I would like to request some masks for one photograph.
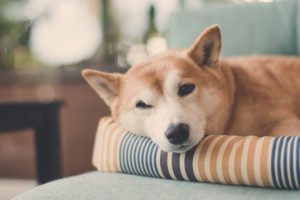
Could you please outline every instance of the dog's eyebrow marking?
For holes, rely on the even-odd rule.
[[[169,94],[173,94],[177,95],[177,92],[180,81],[180,76],[179,76],[177,71],[171,71],[173,72],[169,72],[169,73],[165,80],[165,89]]]
[[[157,78],[156,77],[153,81],[153,85],[155,88],[157,92],[158,90],[158,93],[163,94],[162,84],[162,80],[160,80]]]
[[[145,83],[150,85],[150,88],[153,88],[158,94],[162,95],[163,93],[163,83],[165,76],[164,78],[164,73],[163,73],[160,71],[148,70],[150,71],[147,71],[141,76],[142,80],[145,80]]]

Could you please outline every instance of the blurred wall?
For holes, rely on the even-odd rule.
[[[61,132],[62,166],[64,176],[70,176],[95,169],[91,166],[91,158],[93,143],[95,132],[99,118],[109,114],[109,110],[96,94],[84,81],[80,76],[73,80],[53,81],[42,80],[34,81],[24,81],[0,83],[0,102],[21,101],[39,101],[44,95],[48,96],[47,91],[43,94],[43,90],[49,90],[48,93],[54,93],[56,99],[66,100],[66,104],[62,107],[60,116]],[[13,134],[0,134],[0,177],[32,178],[36,176],[35,156],[34,147],[34,135],[32,130],[25,130],[23,131],[18,131]]]

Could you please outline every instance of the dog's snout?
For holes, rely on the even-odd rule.
[[[166,131],[165,134],[169,142],[173,144],[181,144],[185,142],[188,139],[189,135],[189,126],[187,124],[181,123],[177,123],[179,124],[171,124]]]

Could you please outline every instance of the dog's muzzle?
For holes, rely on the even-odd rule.
[[[186,124],[182,123],[179,123],[175,124],[171,124],[166,131],[165,134],[169,142],[173,144],[180,145],[178,144],[183,144],[188,139],[189,135],[189,126]]]

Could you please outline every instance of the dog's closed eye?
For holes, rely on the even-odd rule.
[[[147,104],[141,100],[139,100],[136,104],[136,108],[139,109],[149,109],[153,107],[152,105]]]
[[[195,87],[195,85],[193,84],[184,84],[180,86],[178,91],[178,95],[181,97],[188,95],[188,94],[192,93]]]

